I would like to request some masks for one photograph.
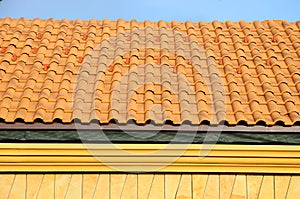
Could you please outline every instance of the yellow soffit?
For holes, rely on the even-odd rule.
[[[235,172],[259,173],[300,173],[300,146],[268,145],[208,145],[194,144],[190,145],[178,144],[65,144],[25,143],[21,144],[11,143],[2,143],[0,146],[0,172],[110,172],[114,171],[137,172]]]

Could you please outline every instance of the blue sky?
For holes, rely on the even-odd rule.
[[[282,19],[292,21],[296,21],[300,19],[300,0],[273,0],[269,1],[257,0],[246,1],[230,0],[187,0],[183,1],[169,0],[159,0],[145,1],[131,0],[127,1],[107,0],[106,1],[100,0],[47,0],[3,0],[0,3],[0,17],[4,17],[9,16],[13,18],[25,17],[30,19],[38,17],[43,19],[52,18],[60,19],[64,18],[73,19],[79,18],[84,19],[96,18],[94,19],[102,19],[107,18],[113,20],[120,18],[127,20],[134,19],[141,21],[148,19],[152,21],[157,21],[161,19],[166,21],[170,21],[174,20],[183,21],[189,20],[194,21],[198,21],[202,20],[207,21],[217,20],[222,21],[231,20],[235,21],[244,20],[249,21],[271,19]]]

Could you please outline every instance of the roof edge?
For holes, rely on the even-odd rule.
[[[139,125],[131,123],[127,124],[121,124],[111,123],[107,124],[93,123],[86,124],[80,123],[71,123],[65,124],[57,122],[48,124],[46,123],[27,123],[18,122],[14,123],[0,123],[0,130],[111,130],[138,131],[170,131],[205,132],[209,131],[216,132],[251,132],[274,133],[280,133],[284,132],[293,133],[300,133],[300,126],[297,125],[293,126],[269,126],[257,125],[253,126],[237,125],[233,126],[221,125],[206,125],[208,124],[194,125],[187,124],[179,125],[175,125],[167,124],[159,125],[151,124]]]

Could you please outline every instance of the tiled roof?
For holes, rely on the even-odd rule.
[[[215,124],[225,121],[231,125],[242,123],[252,125],[263,122],[268,125],[281,124],[292,125],[300,121],[300,29],[300,22],[274,21],[234,22],[230,21],[222,22],[215,21],[211,22],[151,22],[124,21],[94,20],[85,21],[79,20],[35,20],[5,18],[0,20],[0,117],[6,122],[13,122],[18,118],[28,122],[34,122],[37,118],[47,123],[59,118],[64,123],[72,122],[75,117],[85,123],[96,119],[102,123],[109,123],[112,118],[124,123],[131,119],[142,125],[150,120],[160,124],[168,120],[176,124],[181,124],[186,121],[196,124],[207,122]]]

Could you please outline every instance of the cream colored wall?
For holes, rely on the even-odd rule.
[[[89,199],[121,199],[176,199],[202,198],[205,199],[226,199],[230,198],[239,199],[276,199],[286,198],[293,199],[299,198],[300,192],[299,186],[300,182],[300,177],[291,175],[268,175],[222,174],[0,174],[0,198],[21,199],[25,198],[29,199],[37,198],[43,199],[52,198]]]
[[[98,155],[107,159],[99,159],[81,144],[24,144],[2,143],[0,149],[0,199],[5,198],[20,199],[43,198],[68,198],[75,199],[95,198],[106,199],[123,198],[138,199],[148,198],[159,199],[178,198],[182,199],[191,198],[224,199],[228,198],[249,199],[287,198],[294,199],[298,198],[300,194],[300,176],[294,174],[300,173],[300,146],[228,145],[215,145],[204,158],[199,158],[199,151],[204,145],[192,145],[185,149],[179,158],[156,170],[151,174],[138,174],[130,172],[121,174],[112,173],[117,168],[140,171],[166,162],[166,158],[179,153],[179,148],[166,149],[163,145],[121,144],[113,148],[103,145],[97,145]],[[158,150],[161,152],[151,157],[147,154]],[[129,151],[131,155],[124,155],[123,150]],[[86,172],[92,172],[98,174],[90,174]],[[46,173],[50,171],[57,174]]]

